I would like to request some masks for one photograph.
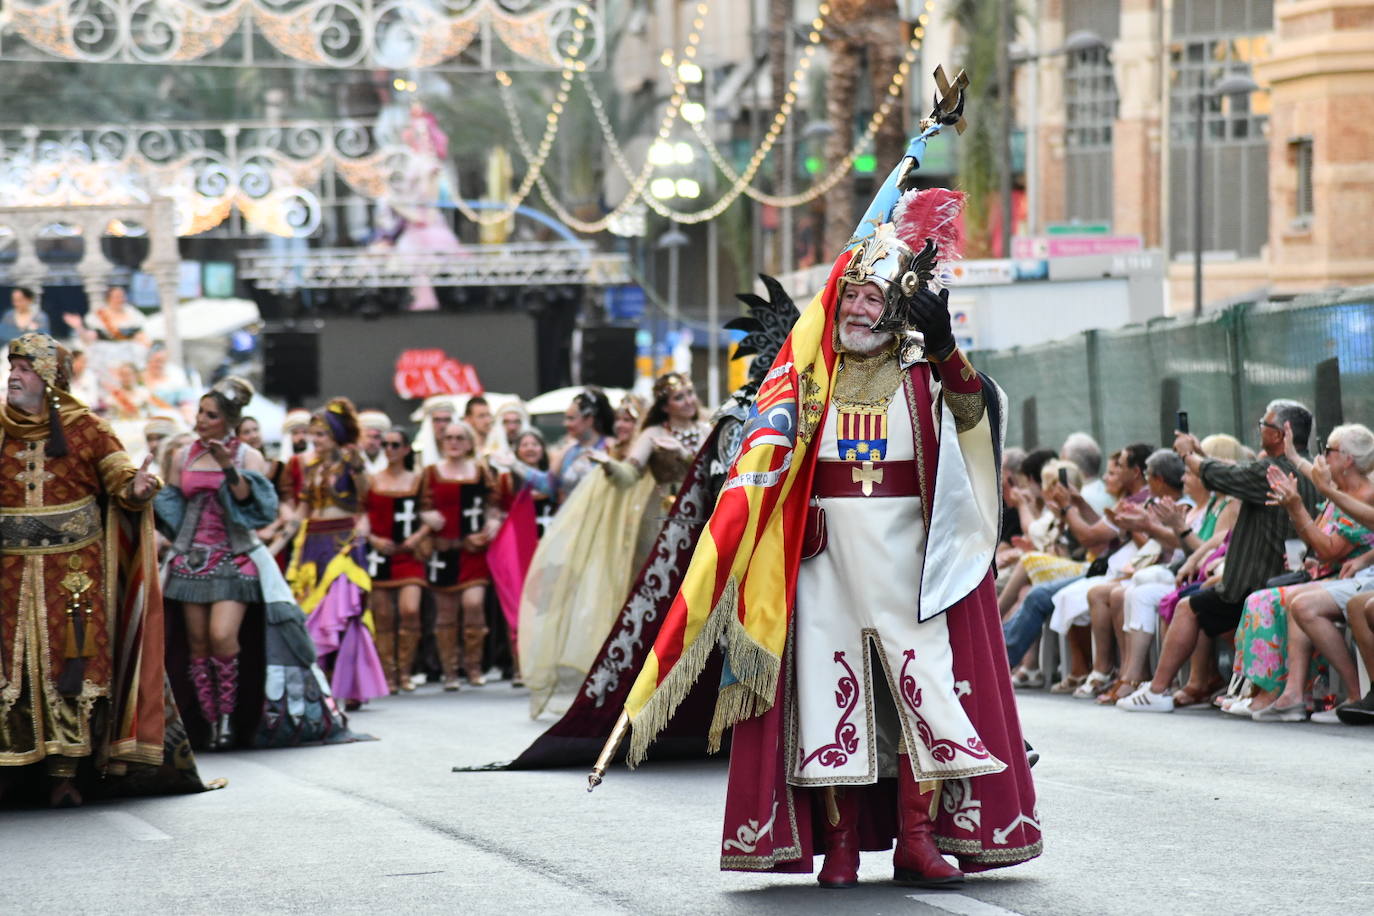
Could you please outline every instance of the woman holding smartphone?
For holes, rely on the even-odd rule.
[[[347,724],[335,705],[314,657],[303,614],[255,531],[276,518],[277,493],[264,474],[267,464],[261,454],[232,433],[254,391],[248,382],[232,376],[218,383],[199,400],[195,427],[196,439],[171,455],[167,483],[154,502],[159,525],[172,542],[163,598],[181,603],[190,680],[214,749],[230,749],[243,740],[257,746],[275,746],[327,739],[334,742],[348,738]],[[181,653],[182,641],[173,637],[168,644],[168,654]],[[249,661],[241,679],[240,653]],[[175,679],[181,666],[167,666]]]

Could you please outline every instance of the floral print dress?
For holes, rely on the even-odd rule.
[[[1247,596],[1241,622],[1236,631],[1234,673],[1249,679],[1257,688],[1269,691],[1282,690],[1287,677],[1286,661],[1287,641],[1287,604],[1295,586],[1262,589]],[[1374,532],[1353,520],[1331,503],[1325,501],[1316,523],[1318,530],[1327,535],[1337,534],[1352,544],[1353,548],[1345,559],[1356,557],[1374,548]],[[1336,572],[1343,561],[1320,565],[1313,579],[1325,578]]]

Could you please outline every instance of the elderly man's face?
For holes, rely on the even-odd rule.
[[[22,357],[10,357],[11,366],[7,389],[7,401],[8,405],[26,413],[37,414],[42,406],[45,383],[35,371],[30,360]]]
[[[841,296],[838,315],[840,344],[848,351],[863,355],[875,353],[892,343],[893,335],[887,332],[875,333],[869,328],[881,315],[885,302],[883,291],[875,282],[861,285],[847,284]]]
[[[1279,423],[1276,412],[1270,410],[1259,420],[1260,436],[1260,444],[1263,451],[1270,454],[1277,454],[1281,452],[1283,447],[1284,431],[1283,426]]]

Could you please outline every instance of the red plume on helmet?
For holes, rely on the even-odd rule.
[[[966,197],[963,192],[942,188],[907,191],[902,195],[894,209],[892,218],[897,236],[913,250],[919,252],[928,240],[933,240],[938,247],[939,261],[950,261],[962,255],[962,242],[959,219]]]

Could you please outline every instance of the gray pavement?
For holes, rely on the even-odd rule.
[[[118,801],[72,811],[0,811],[0,913],[248,913],[671,914],[896,913],[965,914],[1265,914],[1370,911],[1374,878],[1368,867],[1374,732],[1337,726],[1257,724],[1206,712],[1131,715],[1044,693],[1021,694],[1023,723],[1044,756],[1035,773],[1047,850],[1035,862],[973,878],[957,893],[924,892],[890,885],[890,853],[865,856],[859,890],[820,891],[812,878],[720,873],[716,867],[725,776],[724,760],[613,770],[595,795],[586,794],[584,771],[452,773],[450,767],[513,758],[545,725],[528,721],[524,693],[498,683],[448,696],[432,688],[375,702],[352,718],[355,727],[382,740],[345,746],[201,755],[201,776],[228,778],[226,789],[194,796]]]

